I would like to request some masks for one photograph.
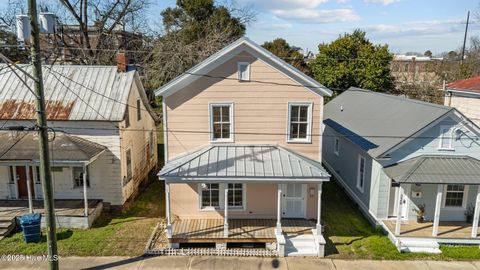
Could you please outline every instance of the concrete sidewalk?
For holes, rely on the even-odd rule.
[[[308,269],[323,270],[402,270],[406,269],[411,270],[442,270],[446,269],[459,270],[480,270],[480,261],[470,262],[423,261],[389,261],[345,260],[291,257],[292,258],[263,258],[217,257],[103,257],[66,257],[60,259],[60,269],[141,269],[145,270],[156,269],[219,269],[223,270],[236,269],[255,269],[304,270]],[[0,261],[0,269],[47,269],[47,262],[42,262],[25,261],[23,262],[14,262]]]

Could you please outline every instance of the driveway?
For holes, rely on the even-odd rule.
[[[310,269],[321,270],[402,270],[406,269],[411,270],[442,270],[446,269],[459,270],[480,270],[480,261],[468,262],[426,261],[380,261],[358,260],[345,260],[310,258],[256,258],[234,257],[67,257],[60,259],[60,268],[64,270],[71,269],[141,269],[145,270],[158,269],[187,269],[191,270],[200,269],[219,269],[223,270],[236,269],[257,269],[306,270]],[[47,263],[31,261],[16,262],[0,261],[0,269],[47,269]]]

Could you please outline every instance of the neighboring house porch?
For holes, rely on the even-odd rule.
[[[101,197],[95,187],[99,185],[102,164],[96,164],[97,158],[105,152],[106,148],[98,144],[60,132],[49,134],[56,139],[50,145],[52,151],[51,160],[51,169],[54,197],[60,204],[55,204],[58,226],[72,228],[89,228],[102,209]],[[17,217],[30,212],[43,212],[41,201],[43,197],[38,146],[38,134],[32,130],[25,132],[6,132],[0,133],[0,170],[0,216],[3,221]]]
[[[425,249],[428,245],[431,251],[439,252],[438,243],[471,244],[480,244],[480,239],[478,233],[478,227],[480,212],[480,186],[478,186],[478,180],[480,176],[480,161],[469,156],[419,156],[383,169],[392,180],[392,188],[390,189],[389,212],[390,219],[382,221],[384,228],[388,230],[390,236],[396,238],[395,242],[400,250],[405,249],[417,249],[422,248],[416,240],[423,240]]]
[[[241,243],[248,245],[260,245],[278,251],[279,256],[300,254],[308,248],[309,255],[323,256],[325,243],[320,222],[322,183],[329,180],[329,176],[319,163],[281,147],[272,145],[216,145],[207,147],[168,162],[159,174],[159,178],[165,180],[166,189],[167,223],[167,236],[171,246],[189,243],[211,244],[222,249]]]

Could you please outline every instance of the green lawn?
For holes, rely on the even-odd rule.
[[[164,216],[164,206],[163,186],[160,181],[154,181],[137,199],[126,212],[107,215],[103,215],[97,220],[92,228],[87,230],[71,229],[60,229],[57,233],[59,254],[62,256],[109,256],[113,255],[124,256],[135,256],[142,255],[147,241],[155,225],[160,221],[160,217]],[[46,241],[45,236],[39,244],[24,244],[22,237],[22,233],[19,232],[0,241],[0,254],[46,254]]]
[[[382,231],[371,226],[343,190],[332,180],[331,182],[324,184],[322,212],[322,218],[326,226],[327,245],[326,250],[327,256],[333,258],[358,259],[382,259],[395,260],[418,259],[451,260],[471,260],[480,258],[480,250],[478,246],[441,246],[442,254],[438,255],[434,255],[413,253],[399,253],[396,248]]]

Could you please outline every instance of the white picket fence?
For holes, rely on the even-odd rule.
[[[245,249],[241,248],[233,249],[226,249],[204,248],[181,248],[177,249],[173,248],[166,248],[164,249],[148,250],[144,253],[147,255],[153,255],[176,256],[229,256],[252,257],[277,257],[278,254],[276,250],[258,249]]]

